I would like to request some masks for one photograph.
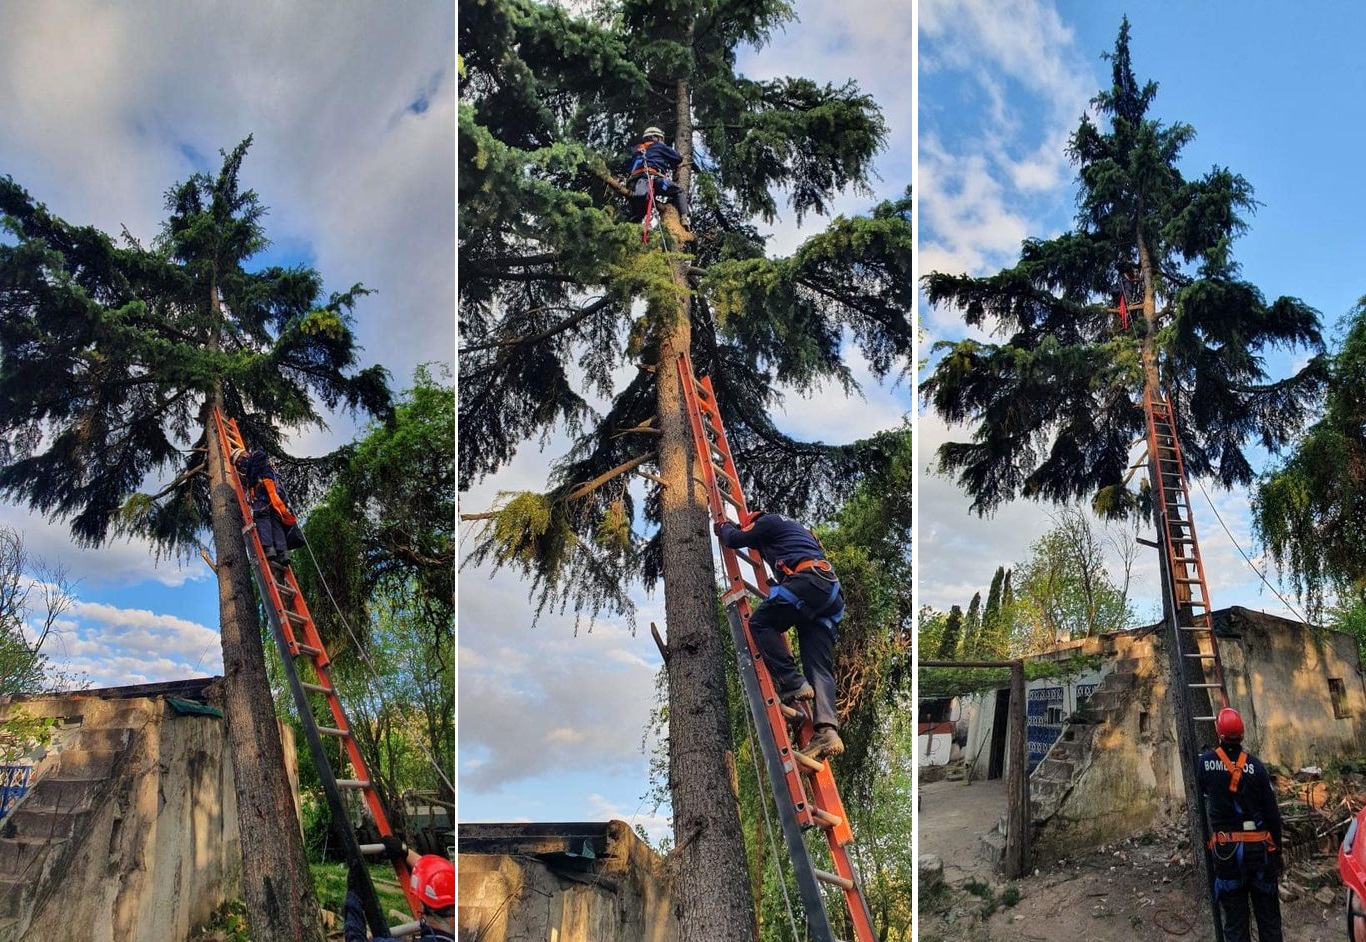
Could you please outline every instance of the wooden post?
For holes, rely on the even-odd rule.
[[[1030,826],[1026,722],[1026,694],[1023,659],[1011,661],[1011,683],[1009,703],[1009,739],[1008,748],[1010,759],[1007,786],[1008,794],[1005,869],[1007,878],[1016,879],[1024,873],[1028,864],[1028,847]]]

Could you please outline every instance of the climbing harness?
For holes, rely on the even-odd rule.
[[[805,911],[811,942],[836,942],[822,891],[822,883],[841,890],[855,942],[876,942],[873,921],[852,856],[854,838],[828,761],[816,760],[799,752],[815,735],[812,715],[804,700],[792,706],[783,704],[750,630],[751,596],[762,598],[784,587],[762,590],[770,582],[761,555],[754,549],[737,550],[719,545],[728,588],[722,597],[737,655],[739,674],[769,776],[769,782],[796,884]],[[728,504],[742,520],[748,513],[710,378],[696,378],[686,351],[678,355],[677,367],[697,457],[701,482],[706,489],[713,523],[732,522],[725,511]],[[826,839],[834,873],[815,868],[802,834],[811,828],[819,831]],[[742,574],[742,560],[749,568],[753,581]]]

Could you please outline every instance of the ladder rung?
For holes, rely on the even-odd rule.
[[[1192,683],[1187,685],[1187,687],[1205,689],[1217,689],[1222,688],[1222,684],[1216,683]]]
[[[278,592],[291,595],[295,594],[294,588],[288,583],[283,581],[277,580],[275,584]]]
[[[1216,720],[1216,716],[1210,715],[1212,716],[1196,716],[1192,717],[1193,720],[1198,722],[1201,721],[1207,721],[1212,722]]]
[[[337,728],[322,726],[317,727],[319,733],[340,738],[349,738],[351,733]]]
[[[371,787],[369,780],[350,779],[337,779],[336,783],[338,787],[352,789],[363,789]]]
[[[1217,655],[1213,654],[1196,653],[1194,654],[1183,654],[1182,656],[1186,658],[1208,660],[1213,660],[1217,659]]]
[[[300,686],[307,690],[318,693],[332,693],[332,689],[321,685],[300,681]]]
[[[717,492],[721,499],[723,501],[738,509],[742,509],[743,505],[741,501],[738,500],[719,488],[717,488]]]
[[[302,643],[296,643],[296,646],[300,652],[312,656],[316,656],[323,653],[321,649]]]
[[[799,716],[799,712],[796,708],[783,703],[779,701],[778,706],[781,713],[786,717],[790,719],[795,718]]]
[[[813,874],[818,881],[838,886],[847,891],[852,891],[855,886],[854,882],[850,879],[842,877],[836,874],[813,868]]]
[[[799,751],[794,750],[792,754],[798,764],[805,770],[814,773],[821,771],[825,766],[825,762],[814,759]]]
[[[757,586],[742,577],[740,581],[749,592],[758,597],[763,598],[767,598],[767,593],[763,591]]]
[[[373,844],[359,844],[358,849],[362,854],[371,855],[377,855],[385,852],[387,847],[382,843],[375,843]]]
[[[843,819],[822,809],[812,806],[812,815],[823,827],[832,828],[837,827],[843,823]]]
[[[1203,580],[1198,578],[1177,578],[1173,581],[1183,584],[1199,584],[1203,582]]]
[[[285,613],[286,617],[298,624],[307,624],[308,618],[291,610],[286,610]]]
[[[1178,630],[1192,632],[1209,632],[1212,630],[1207,626],[1178,626]]]

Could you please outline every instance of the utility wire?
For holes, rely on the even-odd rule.
[[[1276,589],[1250,559],[1231,532],[1198,477],[1196,482],[1210,508],[1226,534],[1246,563],[1267,587],[1301,622],[1308,624],[1308,620]]]

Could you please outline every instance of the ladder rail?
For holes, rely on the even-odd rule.
[[[748,625],[752,609],[749,593],[770,583],[761,555],[754,549],[735,550],[720,544],[723,569],[730,588],[723,594],[744,688],[756,726],[767,726],[769,735],[757,731],[784,832],[812,935],[819,942],[834,939],[820,882],[841,888],[857,942],[876,940],[871,913],[850,853],[854,836],[828,761],[816,761],[798,753],[814,735],[811,710],[802,705],[794,721],[798,727],[794,742],[777,697],[777,691]],[[710,377],[696,378],[686,351],[676,361],[694,443],[713,523],[729,519],[724,508],[729,504],[742,514],[748,510]],[[819,829],[826,837],[836,873],[815,869],[801,833],[805,827]],[[753,581],[745,580],[741,571],[742,560],[752,569]],[[734,491],[723,494],[717,473]],[[781,800],[785,793],[792,803]]]
[[[254,580],[261,595],[310,752],[334,817],[334,826],[350,864],[361,864],[362,902],[373,934],[388,934],[389,930],[362,856],[361,848],[350,826],[340,786],[323,744],[321,730],[308,695],[312,687],[325,698],[336,729],[342,732],[343,749],[356,778],[347,781],[363,783],[359,787],[377,831],[383,838],[394,835],[387,813],[331,677],[330,660],[291,567],[286,567],[281,578],[288,591],[280,592],[278,580],[266,559],[242,482],[230,457],[233,448],[246,448],[235,420],[224,417],[216,405],[211,413],[222,458],[244,522],[242,533]],[[407,860],[394,860],[393,866],[413,916],[421,915],[421,902],[410,886]],[[306,684],[300,676],[294,657],[308,656],[319,684]],[[305,643],[300,645],[289,616],[298,618]]]

